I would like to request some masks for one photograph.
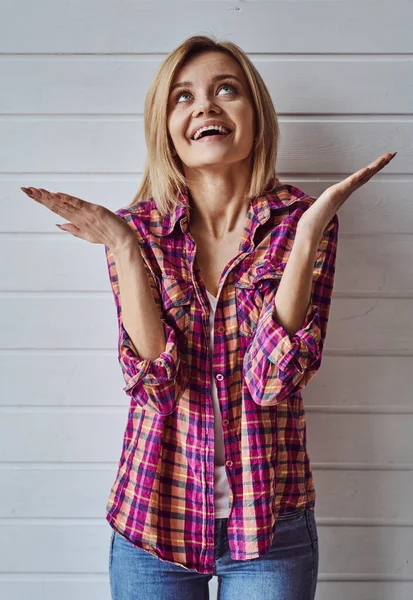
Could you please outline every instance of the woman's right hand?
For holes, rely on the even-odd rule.
[[[88,242],[107,245],[115,254],[132,242],[137,243],[136,235],[124,220],[105,207],[82,200],[78,198],[61,192],[57,194],[41,188],[21,188],[20,189],[27,195],[71,223],[63,223],[60,228]]]

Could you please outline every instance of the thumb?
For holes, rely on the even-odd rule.
[[[56,226],[60,229],[64,231],[78,236],[80,229],[78,228],[74,225],[70,223],[66,223],[62,224],[56,224]]]

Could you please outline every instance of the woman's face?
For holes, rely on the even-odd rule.
[[[168,130],[174,147],[183,164],[186,177],[191,169],[212,168],[215,172],[221,168],[227,169],[229,165],[251,159],[250,155],[254,145],[254,112],[247,80],[242,69],[234,59],[222,52],[209,51],[192,57],[181,67],[172,83],[168,101]],[[204,121],[211,122],[219,120],[232,132],[226,135],[217,135],[201,137],[197,140],[192,139],[194,133]],[[185,81],[189,83],[175,87],[175,85]]]

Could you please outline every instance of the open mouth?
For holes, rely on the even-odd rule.
[[[191,138],[193,142],[194,141],[217,141],[222,140],[229,137],[232,133],[231,131],[227,133],[224,133],[218,130],[208,130],[203,132],[202,132],[198,138],[197,139]]]

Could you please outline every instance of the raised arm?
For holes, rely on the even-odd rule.
[[[323,348],[327,329],[334,279],[338,232],[338,218],[336,214],[325,232],[319,245],[314,247],[306,237],[296,236],[290,256],[274,300],[274,304],[261,314],[251,343],[244,358],[244,376],[253,400],[260,406],[273,406],[307,385],[317,372],[321,364]]]
[[[133,239],[118,251],[112,251],[106,247],[107,258],[111,282],[119,295],[117,305],[118,311],[120,307],[120,296],[123,300],[121,309],[123,325],[129,336],[132,349],[143,359],[155,360],[165,349],[166,343],[164,325],[155,302],[139,246],[138,241]]]
[[[348,198],[394,158],[397,152],[384,154],[364,168],[328,188],[305,211],[299,220],[293,248],[275,298],[275,305],[261,315],[252,341],[244,358],[244,372],[246,383],[255,402],[262,406],[275,405],[308,384],[320,367],[330,308],[334,279],[338,232],[338,210]]]
[[[172,413],[176,406],[177,401],[187,385],[187,372],[185,362],[180,358],[174,329],[161,319],[162,315],[155,301],[155,297],[159,297],[159,292],[152,276],[147,272],[137,239],[115,251],[106,246],[106,256],[110,280],[117,310],[119,335],[118,344],[118,359],[121,366],[126,385],[123,390],[135,400],[137,404],[146,409],[166,415]]]
[[[180,358],[174,329],[161,319],[162,311],[156,306],[155,299],[157,289],[150,275],[150,269],[146,267],[140,250],[137,231],[121,216],[100,205],[94,204],[62,192],[51,192],[42,188],[22,188],[22,191],[37,202],[70,221],[58,227],[74,236],[93,243],[104,244],[105,248],[110,280],[117,309],[119,335],[118,342],[118,356],[126,384],[124,391],[133,398],[138,405],[147,410],[165,415],[174,411],[178,399],[186,387],[188,377],[185,362]]]

